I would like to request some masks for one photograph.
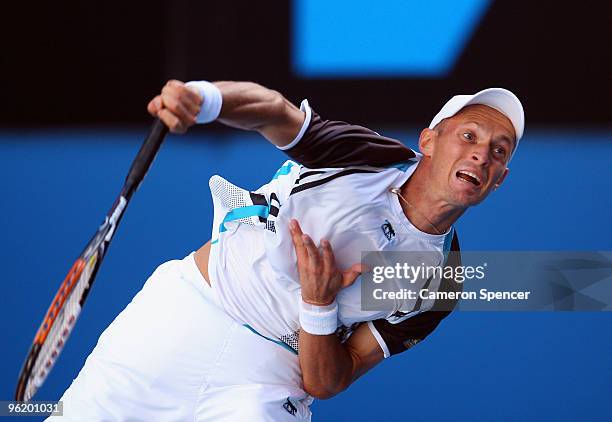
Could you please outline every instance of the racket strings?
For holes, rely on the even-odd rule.
[[[80,299],[87,288],[98,259],[98,253],[96,252],[85,261],[82,257],[75,262],[53,302],[41,328],[40,336],[37,335],[36,343],[40,345],[38,357],[33,367],[25,389],[25,396],[28,401],[44,382],[64,346],[81,311]]]

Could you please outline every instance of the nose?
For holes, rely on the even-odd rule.
[[[482,144],[475,144],[471,152],[471,159],[480,165],[487,165],[490,159],[489,154],[489,150],[488,145]]]

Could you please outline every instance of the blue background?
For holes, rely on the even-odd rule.
[[[610,395],[612,388],[612,313],[479,313],[455,312],[427,340],[410,351],[387,360],[339,396],[313,405],[315,420],[449,420],[601,420],[612,414]],[[18,372],[45,311],[71,264],[95,230],[117,194],[146,129],[97,129],[14,130],[0,132],[0,260],[3,271],[0,304],[1,351],[0,368],[0,400],[12,399]],[[143,185],[133,198],[102,267],[80,320],[53,372],[36,399],[58,399],[83,364],[101,332],[128,303],[157,265],[167,260],[185,256],[208,239],[213,211],[206,181],[216,172],[242,187],[253,188],[268,181],[285,157],[257,135],[240,132],[215,133],[203,130],[183,137],[169,136]],[[511,173],[504,186],[481,205],[468,211],[457,225],[464,250],[611,250],[612,145],[607,131],[529,129],[511,166]],[[414,145],[418,131],[371,128]]]
[[[366,0],[294,0],[292,11],[292,65],[297,75],[308,78],[327,77],[357,77],[374,78],[382,76],[440,77],[449,73],[489,5],[491,0],[463,0],[459,2],[451,0],[422,1],[387,0],[382,4]]]

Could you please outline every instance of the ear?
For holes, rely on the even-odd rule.
[[[434,146],[434,141],[437,137],[437,132],[428,128],[426,128],[421,131],[419,139],[419,144],[418,142],[420,152],[425,156],[429,157],[433,154]]]
[[[500,187],[506,178],[509,172],[509,168],[506,168],[502,174],[499,178],[494,187],[494,189],[496,189]]]

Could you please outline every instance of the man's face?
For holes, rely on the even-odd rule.
[[[487,197],[490,192],[504,180],[508,170],[506,166],[510,157],[516,141],[514,128],[508,118],[498,111],[485,105],[472,105],[464,108],[453,117],[446,119],[437,126],[435,131],[425,132],[426,136],[421,137],[421,150],[431,161],[432,186],[443,199],[453,206],[466,207],[478,204]],[[432,139],[422,139],[428,136]]]

